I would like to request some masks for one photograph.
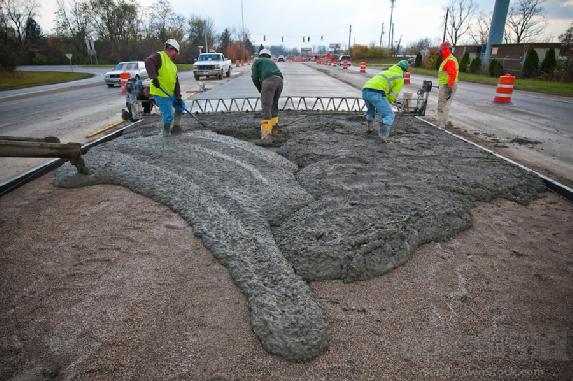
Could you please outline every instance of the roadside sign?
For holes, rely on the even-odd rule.
[[[70,67],[72,72],[73,72],[73,68],[71,59],[72,57],[72,53],[66,53],[65,56],[69,59],[70,63]]]

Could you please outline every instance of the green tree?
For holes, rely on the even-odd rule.
[[[547,52],[541,64],[540,70],[544,73],[551,75],[556,67],[557,66],[557,62],[554,48],[550,48]]]
[[[232,37],[230,32],[228,28],[225,28],[219,37],[219,46],[218,50],[224,54],[226,53],[228,47],[231,43],[232,41]]]
[[[530,48],[527,53],[522,69],[522,76],[525,78],[532,78],[537,76],[539,72],[539,57],[534,48]]]
[[[470,72],[476,74],[474,73],[479,73],[481,70],[481,58],[478,56],[477,56],[471,61],[470,66]]]
[[[491,59],[489,65],[489,75],[493,77],[498,77],[502,75],[503,75],[503,70],[504,72],[503,65],[496,59]]]
[[[29,17],[26,22],[26,25],[24,31],[24,37],[27,42],[32,43],[37,43],[38,41],[42,39],[42,35],[40,25],[31,17]]]
[[[422,60],[422,55],[419,51],[416,55],[414,66],[417,67],[422,67],[423,59]]]
[[[459,69],[461,72],[465,72],[468,70],[468,66],[470,63],[470,59],[469,52],[465,52],[462,57],[461,63],[460,64]]]

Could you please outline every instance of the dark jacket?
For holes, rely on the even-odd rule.
[[[259,57],[255,59],[252,68],[252,80],[254,84],[260,93],[262,86],[262,82],[269,77],[273,76],[277,76],[283,78],[282,74],[275,62],[271,59],[266,57]]]

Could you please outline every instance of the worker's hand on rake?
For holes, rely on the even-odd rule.
[[[156,88],[160,88],[160,83],[158,79],[159,78],[155,78],[151,80],[153,81],[152,82],[153,84]]]
[[[173,105],[176,110],[182,113],[184,113],[186,110],[186,105],[183,99],[181,98],[177,98],[173,101]]]
[[[446,100],[449,100],[452,96],[453,92],[453,88],[447,85],[446,86]]]

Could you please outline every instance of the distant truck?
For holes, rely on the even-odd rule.
[[[201,76],[210,77],[214,76],[222,80],[224,74],[225,76],[230,78],[232,67],[231,60],[227,59],[220,53],[203,53],[199,55],[198,59],[193,66],[193,71],[195,79],[198,80]]]

